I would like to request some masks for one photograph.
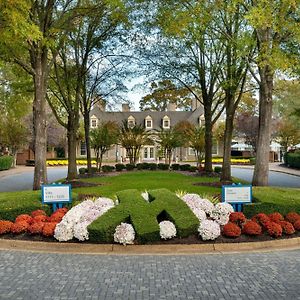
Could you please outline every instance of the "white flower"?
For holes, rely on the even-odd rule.
[[[199,224],[201,225],[199,226],[198,231],[203,240],[213,240],[220,236],[221,232],[220,230],[220,226],[217,222],[210,220],[205,220]]]
[[[227,224],[229,220],[229,216],[234,210],[232,206],[230,204],[226,203],[217,203],[214,208],[211,214],[210,215],[212,219],[213,219],[221,225],[223,225]]]
[[[195,215],[199,220],[201,222],[207,219],[206,213],[203,210],[199,208],[193,208],[192,210]]]
[[[134,229],[132,225],[127,223],[122,223],[116,227],[114,235],[114,241],[118,243],[120,243],[124,245],[129,244],[133,244],[133,242],[135,238],[135,233]]]
[[[88,240],[89,238],[89,234],[87,228],[90,223],[91,222],[82,222],[74,225],[74,237],[81,241]]]
[[[115,205],[113,200],[109,198],[101,197],[97,199],[96,199],[94,203],[95,205],[99,207],[103,207],[107,206],[110,207],[114,207],[114,205]]]
[[[159,223],[160,231],[160,237],[163,239],[170,239],[176,236],[176,228],[174,224],[172,222],[168,221],[163,221]]]
[[[202,199],[199,195],[195,194],[187,194],[183,196],[182,199],[189,207],[193,206],[203,210],[205,213],[210,214],[214,208],[214,205],[210,201],[206,199]]]
[[[143,192],[142,191],[141,195],[145,200],[145,201],[149,202],[149,195],[147,191]]]

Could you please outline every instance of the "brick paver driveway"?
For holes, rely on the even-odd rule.
[[[273,299],[300,299],[300,250],[290,251],[257,253],[174,256],[137,256],[42,254],[11,251],[0,251],[0,299],[124,299]]]

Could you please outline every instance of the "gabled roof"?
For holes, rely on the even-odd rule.
[[[170,119],[170,126],[172,127],[181,121],[188,121],[191,123],[196,125],[199,124],[199,118],[203,113],[203,109],[204,108],[200,107],[193,111],[139,111],[117,112],[101,111],[98,107],[94,107],[90,113],[90,116],[96,116],[100,122],[114,121],[121,125],[122,121],[128,119],[128,117],[133,116],[135,119],[136,124],[144,126],[146,117],[149,116],[152,118],[153,124],[153,129],[159,130],[162,125],[162,121],[165,116],[168,116]]]

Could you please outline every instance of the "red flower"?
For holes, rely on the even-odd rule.
[[[223,227],[223,232],[222,232],[224,236],[229,237],[235,238],[240,236],[241,234],[241,230],[239,226],[234,223],[230,222]]]
[[[38,215],[33,218],[33,223],[36,222],[46,222],[48,221],[48,217],[45,215]]]
[[[266,228],[266,224],[271,221],[270,220],[270,219],[266,214],[262,213],[258,213],[260,214],[256,214],[253,218],[252,216],[252,221],[254,221],[261,225],[265,228]]]
[[[284,221],[280,221],[277,223],[281,226],[284,233],[290,235],[296,232],[295,231],[295,230],[293,226],[290,222]]]
[[[285,219],[289,222],[293,224],[299,220],[300,220],[300,215],[297,213],[295,212],[292,212],[288,213],[285,217]]]
[[[282,230],[283,232],[281,225],[278,224],[274,222],[271,221],[266,223],[266,228],[268,232],[269,235],[273,237],[278,237],[282,236]]]
[[[48,223],[45,223],[43,228],[42,233],[45,236],[52,236],[54,235],[54,231],[57,224],[56,222],[52,222]]]
[[[54,212],[49,218],[49,222],[60,222],[64,216],[66,214],[62,212]]]
[[[299,231],[300,231],[300,219],[298,219],[293,225],[296,230]]]
[[[17,234],[25,232],[28,230],[29,224],[25,221],[21,221],[13,223],[12,227],[11,228],[11,232],[15,234]]]
[[[33,219],[30,215],[26,214],[22,214],[18,216],[15,221],[16,222],[24,221],[28,223],[29,224],[31,224],[33,221]]]
[[[246,218],[244,214],[241,212],[232,212],[229,217],[230,222],[235,223],[241,226],[242,224],[246,222]]]
[[[260,235],[262,233],[262,229],[260,225],[257,223],[251,220],[245,223],[243,227],[243,233],[247,235],[251,235],[255,236],[256,235]]]
[[[34,222],[33,224],[29,226],[28,231],[31,234],[41,234],[43,230],[43,228],[45,224],[46,223],[40,222]]]
[[[31,215],[34,219],[34,217],[42,215],[46,216],[46,212],[40,209],[38,210],[36,210],[31,212]]]
[[[60,208],[55,211],[55,213],[61,213],[66,214],[68,210],[68,208],[64,207],[62,208]]]
[[[269,216],[270,220],[274,222],[276,222],[283,221],[284,219],[284,218],[280,213],[276,212],[275,212],[271,214],[269,214]]]
[[[13,224],[13,222],[2,220],[0,220],[0,234],[2,234],[9,233],[11,230],[11,228]]]

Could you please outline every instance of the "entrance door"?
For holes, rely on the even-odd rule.
[[[154,147],[144,147],[144,159],[147,160],[153,160],[155,159],[154,154]]]

